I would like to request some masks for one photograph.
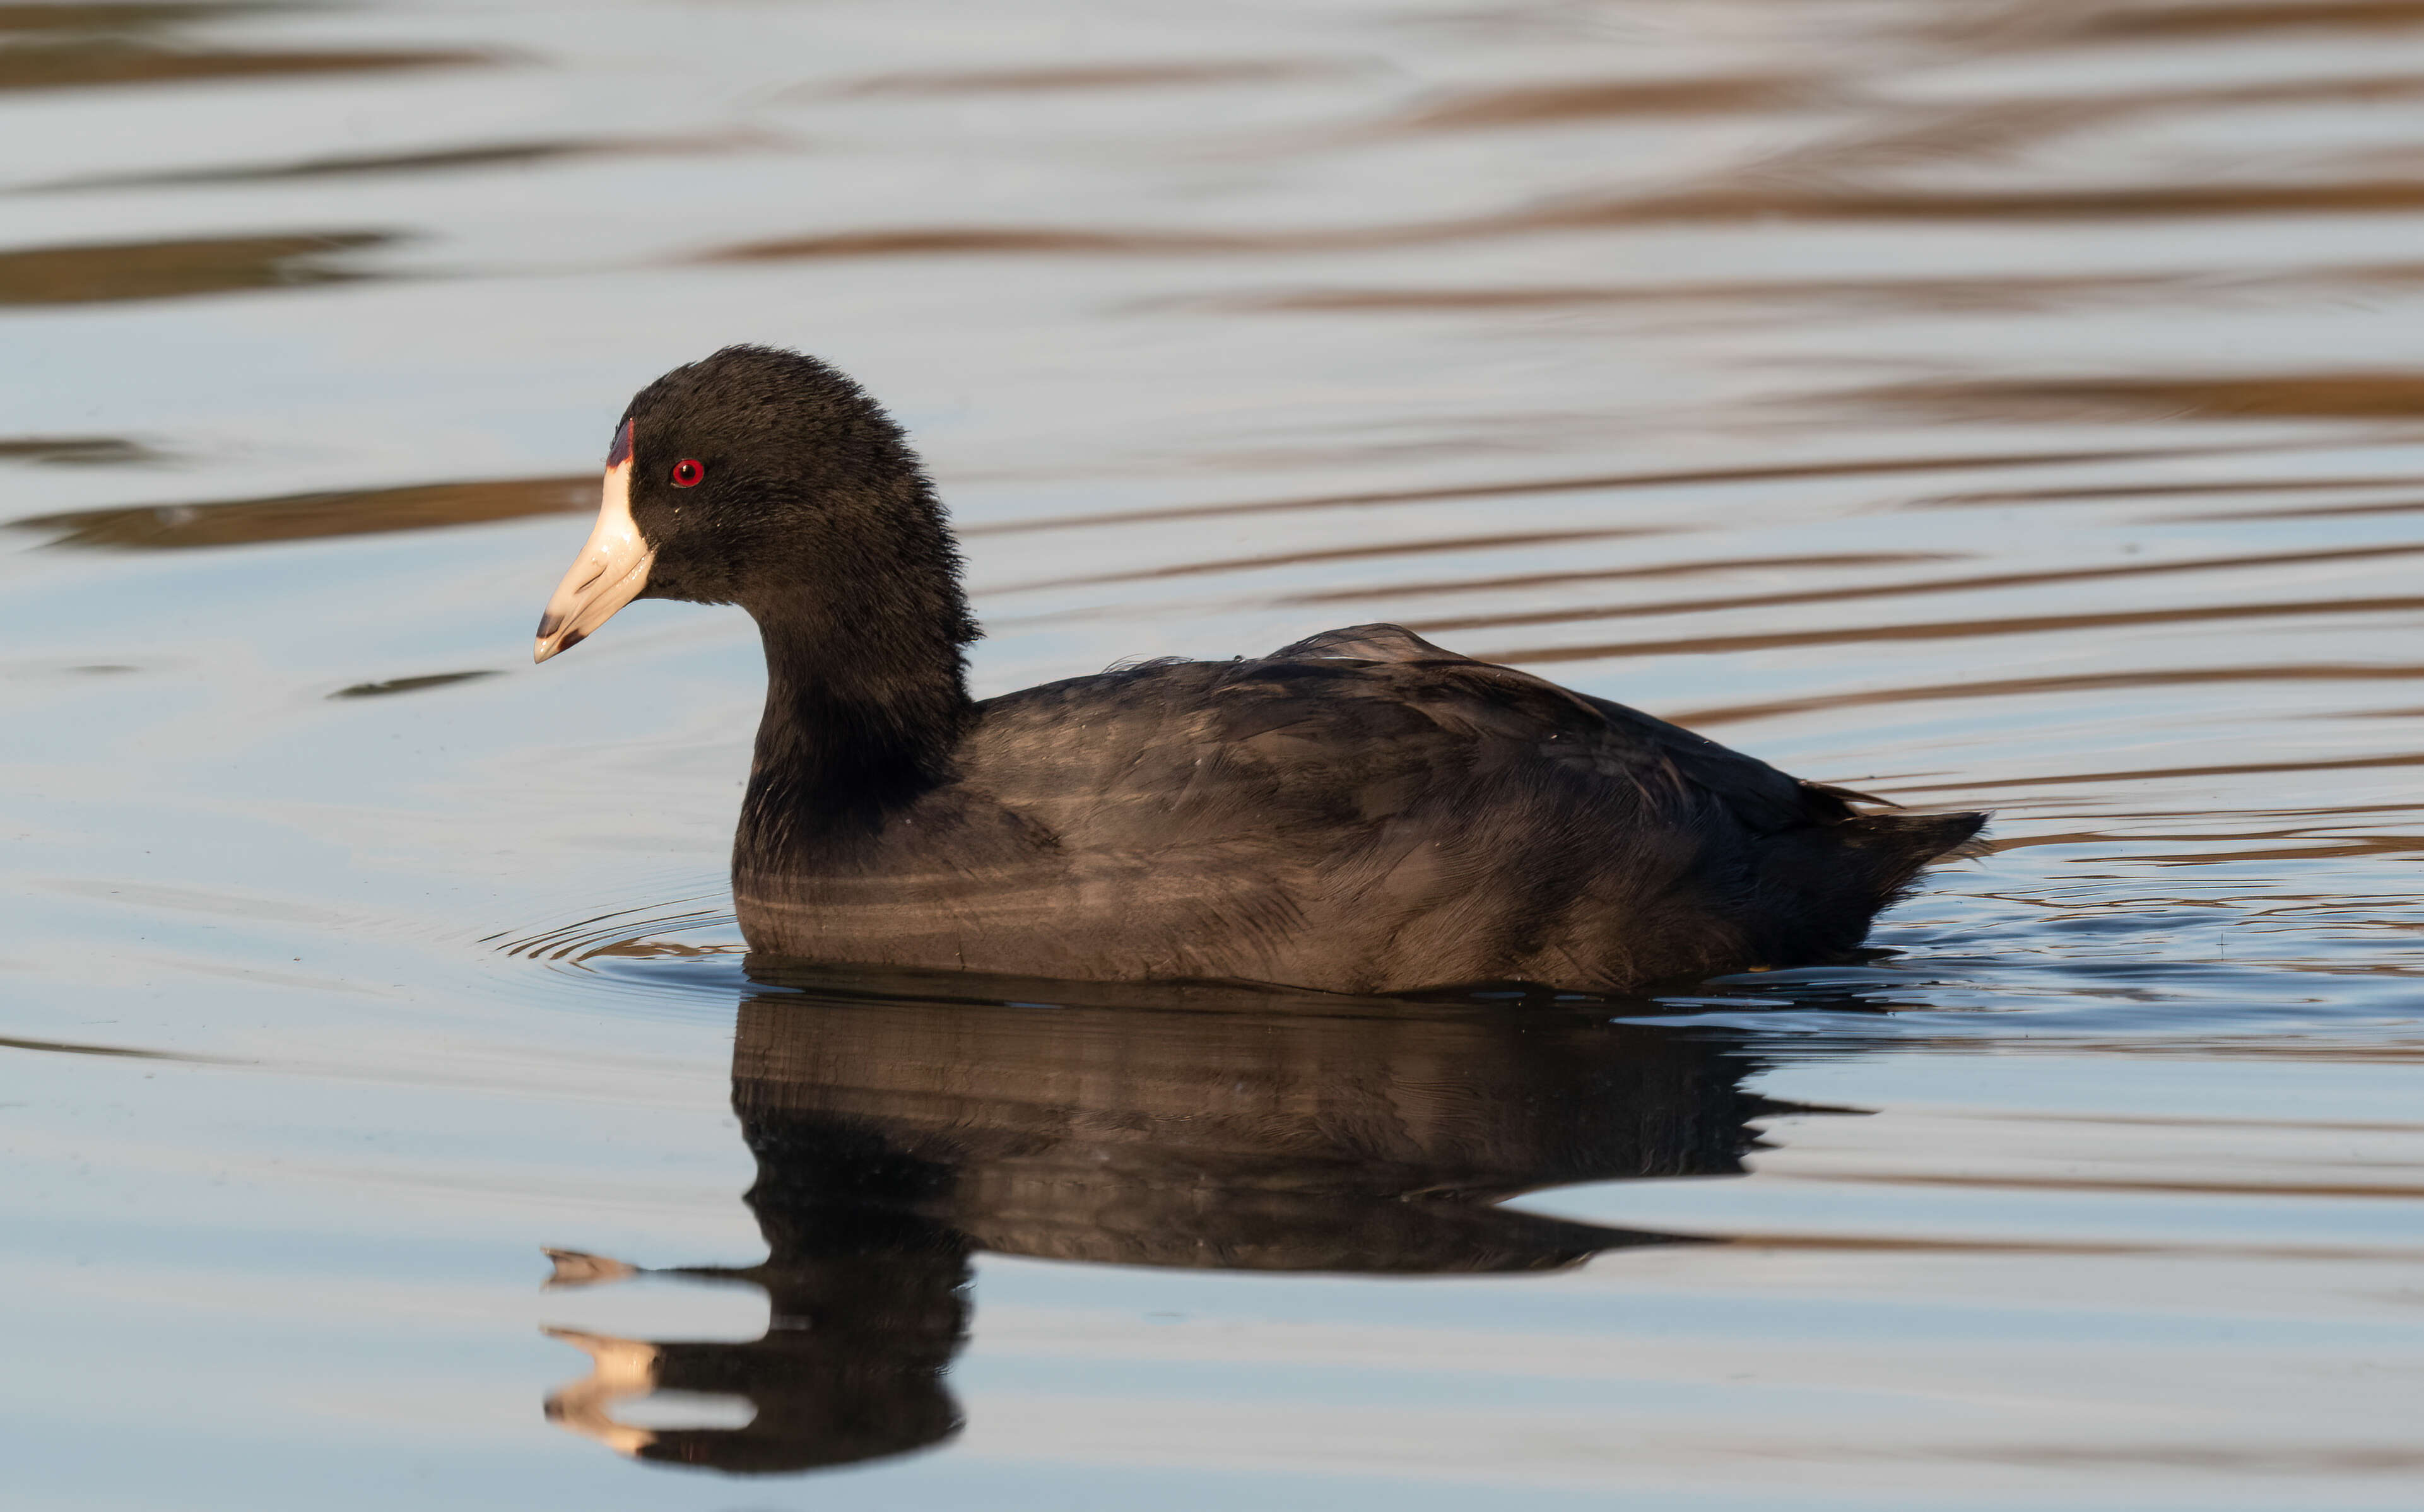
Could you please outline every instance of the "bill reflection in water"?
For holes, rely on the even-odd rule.
[[[592,1356],[593,1374],[548,1399],[550,1419],[634,1456],[739,1472],[796,1472],[904,1454],[949,1440],[964,1420],[944,1377],[969,1331],[971,1257],[981,1251],[1089,1264],[1371,1275],[1496,1274],[1560,1270],[1619,1247],[1697,1242],[1686,1236],[1575,1223],[1497,1205],[1530,1189],[1618,1179],[1739,1174],[1756,1119],[1795,1109],[1742,1090],[1757,1066],[1731,1032],[1611,1022],[1607,1003],[1358,1003],[1246,990],[1099,987],[1076,1000],[973,1001],[939,975],[827,976],[799,991],[761,992],[740,1006],[731,1098],[758,1172],[746,1197],[771,1253],[755,1266],[681,1266],[661,1273],[762,1287],[771,1304],[766,1335],[750,1343],[646,1342],[551,1329]],[[743,1427],[649,1429],[618,1420],[617,1405],[662,1390],[743,1399],[755,1414]],[[637,1267],[577,1251],[556,1251],[556,1285],[617,1281]]]

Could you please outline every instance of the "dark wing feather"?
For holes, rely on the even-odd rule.
[[[960,752],[960,781],[896,827],[876,898],[849,916],[838,890],[798,900],[814,950],[1054,975],[1238,977],[1358,992],[1515,977],[1607,988],[1729,965],[1821,960],[1858,942],[1874,912],[1927,863],[1975,834],[1981,816],[1858,815],[1841,791],[1807,784],[1682,728],[1523,672],[1452,654],[1392,625],[1331,630],[1258,660],[1136,665],[988,700]],[[965,940],[992,949],[981,962],[961,948]]]
[[[1332,629],[1291,644],[1263,660],[1267,662],[1332,659],[1413,664],[1435,670],[1446,680],[1544,692],[1597,714],[1605,726],[1604,747],[1629,748],[1629,766],[1666,769],[1682,781],[1721,801],[1747,828],[1762,834],[1843,821],[1856,816],[1852,802],[1874,802],[1845,789],[1805,782],[1696,733],[1618,703],[1573,692],[1534,675],[1448,651],[1398,626],[1382,623]]]

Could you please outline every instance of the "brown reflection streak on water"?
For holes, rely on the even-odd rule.
[[[740,263],[988,254],[1157,257],[1378,250],[1647,224],[1761,220],[1778,216],[1851,220],[2005,220],[2242,216],[2301,213],[2403,214],[2424,209],[2424,179],[2375,178],[2330,183],[2295,183],[2198,186],[2145,185],[2107,190],[2018,193],[1844,189],[1829,193],[1751,188],[1577,200],[1455,220],[1386,226],[1242,232],[1188,231],[1039,224],[967,226],[912,224],[738,243],[705,255],[705,261]]]
[[[351,685],[327,695],[334,700],[383,696],[423,691],[498,676],[496,672],[488,670],[475,670],[409,676]]]
[[[166,454],[136,440],[112,437],[24,437],[0,439],[0,460],[33,463],[38,465],[111,467],[166,461]]]
[[[2407,681],[2424,679],[2424,664],[2395,665],[2342,662],[2300,665],[2180,668],[2134,672],[2024,677],[1876,689],[1748,704],[1708,706],[1674,713],[1669,717],[1690,725],[1748,722],[1821,709],[1969,698],[1992,698],[2183,686],[2274,682]]]
[[[327,263],[328,255],[381,246],[396,239],[387,232],[332,231],[308,234],[280,234],[38,247],[0,252],[0,306],[31,306],[171,298],[353,280],[367,275]]]
[[[2163,484],[2120,484],[2052,488],[1987,490],[1943,495],[1913,501],[1913,508],[1987,506],[2134,499],[2310,492],[2392,487],[2404,488],[2424,486],[2424,475],[2397,474],[2320,478],[2279,478],[2264,480],[2222,479]],[[2260,517],[2241,515],[2219,515],[2184,517],[2225,519]]]
[[[2384,756],[2343,758],[2320,757],[2299,761],[2241,763],[2039,775],[2022,778],[1993,779],[1978,778],[1964,786],[1979,789],[2124,783],[2160,779],[2189,779],[2213,776],[2392,769],[2424,766],[2424,753],[2401,753]]]
[[[0,35],[17,33],[27,39],[0,43],[0,90],[33,90],[281,75],[304,75],[456,66],[492,61],[495,55],[465,50],[397,49],[311,49],[249,50],[166,43],[135,34],[171,27],[181,23],[257,13],[279,8],[238,4],[71,5],[0,7]]]
[[[2424,26],[2424,7],[2412,0],[2312,0],[2308,3],[2202,5],[2191,4],[2122,6],[2085,21],[2082,31],[2122,36],[2174,36],[2312,30],[2352,31],[2390,30]]]
[[[1707,653],[1889,641],[1957,639],[2213,622],[2413,612],[2424,608],[2424,597],[2384,597],[2225,605],[2185,606],[2161,610],[2033,615],[1874,626],[1843,627],[1793,632],[1688,637],[1578,646],[1548,646],[1493,651],[1485,659],[1515,662],[1555,662],[1687,652]],[[1411,626],[1418,629],[1441,629],[1436,622],[1416,619]]]
[[[963,523],[957,528],[963,535],[995,535],[1067,528],[1160,522],[1323,509],[1702,485],[1740,484],[1980,470],[2048,467],[2213,454],[2213,449],[2150,448],[2145,449],[1943,455],[1681,470],[1491,481],[1428,487],[1324,494],[1275,500],[1253,500],[1073,516],[1045,516]],[[2258,443],[2222,452],[2298,449]]]
[[[389,488],[325,491],[272,498],[92,511],[30,517],[12,522],[17,528],[57,532],[52,545],[126,549],[175,549],[445,528],[595,508],[596,481],[591,478],[559,477],[421,485]]]
[[[1858,396],[1870,402],[1910,405],[2004,418],[2024,418],[2048,408],[2084,418],[2129,417],[2222,419],[2364,419],[2410,420],[2424,412],[2424,374],[2406,372],[2320,372],[2245,378],[2095,379],[1981,384],[1938,383],[1874,389]]]
[[[1949,560],[1946,553],[1876,552],[1698,560],[1635,567],[1473,579],[1389,583],[1383,586],[1333,589],[1282,597],[1274,601],[1290,604],[1341,603],[1408,596],[1514,590],[1579,582],[1659,580],[1745,571],[1781,570],[1822,572],[1845,568],[1906,565]]]
[[[2140,857],[2148,866],[2204,867],[2246,863],[2272,866],[2289,866],[2307,861],[2346,861],[2370,857],[2396,858],[2424,854],[2424,839],[2374,836],[2356,836],[2332,843],[2297,845],[2278,844],[2257,849],[2230,850],[2213,849],[2174,853],[2149,850]],[[2181,840],[2243,838],[2247,836],[2177,836],[2170,837]]]
[[[2277,552],[2257,557],[2224,558],[2081,567],[2053,571],[1977,575],[1909,582],[1543,612],[1516,614],[1427,620],[1425,624],[1439,629],[1488,629],[1752,608],[2093,581],[2101,580],[2235,570],[2268,570],[2294,565],[2363,561],[2424,553],[2424,544],[2336,549],[2305,552]]]
[[[1145,62],[1079,67],[1054,67],[883,74],[841,85],[830,91],[839,95],[943,95],[1139,89],[1194,85],[1214,85],[1293,79],[1335,72],[1316,62],[1292,59],[1247,60],[1221,62]]]
[[[2249,521],[2350,518],[2424,513],[2424,500],[2403,500],[2386,502],[2242,511],[2225,513],[2190,512],[2165,517],[2165,523],[2198,523],[2216,520],[2235,520]]]
[[[1824,81],[1792,75],[1606,80],[1537,85],[1452,96],[1413,111],[1386,129],[1417,132],[1504,128],[1646,115],[1719,114],[1805,101],[1824,91]]]
[[[129,0],[125,3],[83,4],[65,0],[58,3],[0,5],[0,33],[37,33],[59,31],[116,31],[255,13],[274,8],[279,0],[166,0],[166,4]]]
[[[2199,185],[2135,185],[2111,189],[2025,192],[1908,192],[1860,190],[1793,195],[1734,191],[1626,201],[1545,213],[1527,222],[1508,222],[1506,229],[1549,229],[1619,223],[1625,220],[1733,220],[1778,215],[1852,220],[1978,220],[2000,221],[2242,217],[2300,214],[2406,214],[2424,208],[2424,180],[2383,177],[2330,183],[2288,183]]]
[[[1372,289],[1327,288],[1280,294],[1219,296],[1201,301],[1203,308],[1247,311],[1389,312],[1411,310],[1511,310],[1576,309],[1603,305],[1704,303],[1721,305],[1763,300],[1885,305],[1897,310],[2005,310],[2040,308],[2091,298],[2109,304],[2167,293],[2207,300],[2237,290],[2258,290],[2321,281],[2344,289],[2350,281],[2409,282],[2424,279],[2424,270],[2384,267],[2357,274],[2251,276],[2225,280],[2195,275],[2012,276],[1996,278],[1759,280],[1481,288]]]
[[[0,1037],[0,1050],[97,1057],[181,1061],[193,1061],[204,1058],[165,1051],[111,1045]]]
[[[580,158],[714,150],[717,144],[591,138],[486,144],[425,151],[330,156],[292,163],[70,179],[30,185],[21,192],[55,192],[184,185],[274,183],[286,181],[510,167]]]

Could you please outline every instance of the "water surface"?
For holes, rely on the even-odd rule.
[[[2407,1507],[2424,1497],[2424,6],[2321,0],[1662,0],[940,6],[935,4],[0,5],[0,1319],[10,1503],[29,1507],[1526,1506],[1590,1498],[1666,1507]],[[528,666],[529,626],[582,535],[614,415],[647,377],[736,339],[812,349],[864,379],[917,434],[965,534],[987,694],[1140,656],[1250,654],[1332,625],[1384,619],[1683,722],[1810,776],[1997,815],[1993,856],[1940,873],[1879,928],[1873,959],[1710,981],[1650,1000],[1350,1001],[744,969],[721,873],[760,687],[755,636],[736,613],[638,604],[568,659]]]

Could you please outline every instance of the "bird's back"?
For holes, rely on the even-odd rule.
[[[1614,991],[1685,973],[1820,959],[1856,945],[1874,914],[1924,865],[1976,833],[1980,816],[1860,815],[1842,791],[1804,783],[1684,730],[1529,675],[1453,655],[1393,626],[1331,631],[1256,661],[1149,663],[1029,689],[981,704],[953,783],[898,819],[864,861],[758,899],[758,927],[818,957],[1082,977],[1238,978],[1354,992],[1517,979]]]

